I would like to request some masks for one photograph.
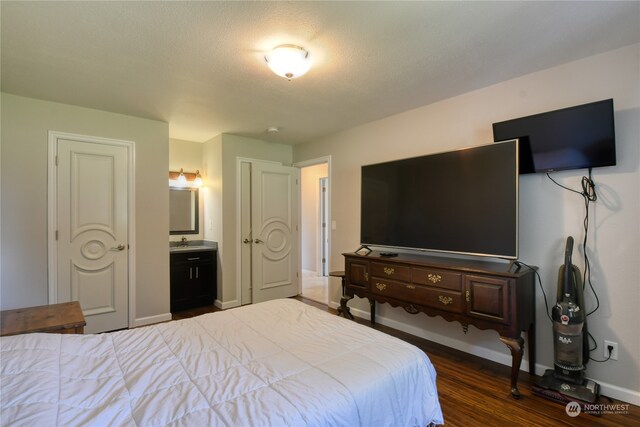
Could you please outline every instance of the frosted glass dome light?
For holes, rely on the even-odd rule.
[[[268,65],[274,73],[289,80],[299,77],[306,73],[309,69],[311,64],[308,52],[303,48],[299,46],[288,44],[284,44],[276,47],[265,55],[265,59]]]
[[[180,173],[177,179],[177,185],[181,187],[186,187],[187,185],[187,180],[182,168],[180,169]]]

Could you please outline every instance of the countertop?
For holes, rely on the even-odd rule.
[[[217,242],[204,240],[191,240],[193,241],[188,241],[183,244],[179,241],[171,242],[169,248],[171,253],[199,252],[202,251],[217,251]]]

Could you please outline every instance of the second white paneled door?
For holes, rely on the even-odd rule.
[[[299,169],[272,163],[254,162],[246,163],[242,168],[242,202],[240,219],[243,224],[241,228],[242,242],[241,270],[242,282],[242,304],[253,303],[298,295],[299,291],[298,268],[298,185]]]

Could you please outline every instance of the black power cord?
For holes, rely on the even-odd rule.
[[[587,250],[587,245],[589,225],[589,213],[590,203],[597,201],[597,196],[594,182],[592,178],[592,169],[589,167],[589,176],[583,176],[581,183],[582,187],[582,191],[580,192],[560,184],[551,177],[549,173],[546,174],[549,179],[555,184],[564,189],[577,194],[583,197],[585,204],[585,216],[583,221],[584,231],[583,247],[584,251],[584,261],[585,267],[583,275],[583,289],[587,282],[596,299],[596,307],[591,312],[587,313],[587,317],[597,311],[600,305],[598,296],[593,286],[591,279],[591,270]]]
[[[587,245],[589,225],[589,213],[590,203],[597,201],[597,195],[594,182],[592,178],[592,169],[588,168],[588,176],[583,176],[581,183],[582,191],[578,191],[565,186],[554,180],[548,172],[546,175],[551,181],[558,186],[564,189],[582,196],[585,204],[585,216],[583,221],[584,233],[583,245],[584,255],[584,264],[585,266],[583,276],[583,291],[587,282],[596,300],[596,307],[591,311],[586,314],[587,317],[594,313],[598,310],[600,305],[599,298],[591,280],[591,270],[587,250]],[[589,349],[589,353],[595,350],[599,347],[590,332],[588,336],[595,346]],[[611,351],[605,360],[596,360],[590,357],[594,362],[605,362],[609,360],[611,356]]]
[[[545,308],[545,312],[550,321],[553,323],[553,321],[549,311],[548,303],[546,294],[543,285],[541,278],[537,270],[529,265],[519,260],[514,262],[517,265],[523,265],[533,271],[536,277],[544,298]]]
[[[613,346],[609,345],[607,349],[608,349],[608,355],[605,359],[601,360],[594,359],[590,357],[589,359],[594,362],[602,363],[605,362],[609,361],[611,359],[613,350]],[[590,338],[592,338],[593,339],[590,334],[589,333]]]

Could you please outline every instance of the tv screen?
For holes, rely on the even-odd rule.
[[[361,188],[361,245],[382,246],[488,256],[516,259],[518,255],[518,183],[517,140],[389,162],[363,166]]]
[[[534,115],[496,123],[493,124],[494,141],[510,140],[516,138],[520,138],[520,174],[563,170],[589,168],[605,166],[612,166],[616,164],[613,99],[596,102]]]

